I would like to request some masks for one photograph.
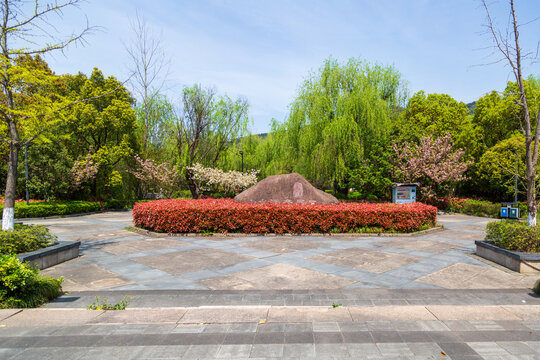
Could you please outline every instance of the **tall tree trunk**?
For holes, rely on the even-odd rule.
[[[536,218],[537,214],[536,193],[536,188],[535,173],[534,169],[528,170],[527,168],[527,226],[536,226],[537,222]],[[529,177],[529,170],[532,173]]]
[[[8,166],[8,172],[7,176],[5,198],[2,219],[2,231],[10,231],[14,229],[14,212],[16,192],[17,172],[18,157],[19,147],[12,142],[10,145],[10,152]]]
[[[193,199],[198,199],[199,197],[199,191],[198,187],[193,178],[193,174],[191,170],[187,170],[186,175],[186,180],[191,193]]]

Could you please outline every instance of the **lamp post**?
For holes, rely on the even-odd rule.
[[[244,167],[243,154],[244,154],[243,151],[239,151],[239,153],[241,156],[241,170],[243,174]]]
[[[516,149],[511,148],[510,151],[512,151],[516,156],[516,164],[515,183],[515,188],[514,201],[517,207],[518,199],[517,201],[518,185],[518,170],[519,162],[518,153]]]
[[[25,182],[26,200],[26,204],[29,205],[29,199],[28,180],[28,145],[29,144],[25,145]]]

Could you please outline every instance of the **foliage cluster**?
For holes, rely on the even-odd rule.
[[[273,120],[271,133],[264,136],[248,135],[247,101],[217,95],[215,90],[196,86],[182,89],[182,102],[179,107],[158,92],[144,105],[135,101],[127,90],[113,77],[106,77],[96,68],[89,77],[83,74],[58,76],[53,74],[42,59],[37,57],[25,59],[24,65],[45,72],[54,79],[48,93],[75,101],[100,95],[104,96],[79,103],[61,115],[28,149],[30,179],[28,185],[33,197],[45,199],[95,199],[99,201],[184,196],[188,189],[194,199],[206,193],[200,189],[203,182],[211,193],[220,192],[219,196],[228,196],[254,182],[218,184],[209,179],[202,181],[196,165],[224,174],[241,169],[241,151],[248,175],[258,171],[258,179],[275,174],[298,172],[319,188],[331,189],[338,198],[357,200],[389,200],[391,184],[402,180],[422,183],[421,200],[435,202],[429,198],[434,195],[438,198],[460,196],[480,197],[495,201],[510,201],[513,194],[516,159],[512,149],[518,152],[518,173],[522,180],[525,173],[525,147],[523,135],[519,133],[520,108],[516,104],[520,94],[516,83],[509,82],[502,93],[493,92],[479,99],[474,113],[470,114],[466,105],[445,94],[415,93],[410,98],[400,73],[396,69],[352,59],[344,64],[329,58],[319,70],[309,74],[291,104],[289,116],[282,124]],[[540,90],[538,79],[531,77],[524,83],[533,109],[537,109]],[[26,212],[21,208],[17,217],[58,215],[76,212],[69,210]],[[24,164],[19,161],[18,197],[24,194]],[[6,163],[0,163],[0,174],[6,174]],[[0,155],[7,159],[7,150],[0,146]],[[524,190],[524,181],[519,181],[520,198]],[[2,176],[0,186],[6,185]]]
[[[45,226],[15,225],[14,230],[9,232],[4,231],[0,232],[0,254],[18,254],[36,250],[55,244],[56,236],[52,235]]]
[[[444,210],[452,212],[461,213],[469,215],[494,217],[496,218],[500,217],[500,213],[501,203],[495,203],[485,200],[480,200],[456,197],[431,197],[427,203],[436,207],[440,210]],[[520,214],[523,216],[526,212],[527,207],[525,203],[522,202],[517,205],[520,209]]]
[[[131,209],[137,201],[145,201],[143,200],[135,200],[127,199],[125,200],[113,199],[99,202],[97,201],[50,201],[46,202],[40,201],[31,201],[28,206],[24,200],[18,201],[15,207],[15,218],[33,218],[79,214],[108,210],[114,210]],[[0,212],[3,208],[1,202],[0,204]]]
[[[201,164],[197,163],[186,169],[192,173],[192,177],[198,189],[197,190],[198,193],[207,192],[212,192],[223,193],[229,196],[234,196],[237,192],[242,191],[251,186],[257,183],[258,170],[251,170],[246,173],[242,173],[238,171],[232,170],[225,172],[221,169],[209,168],[203,167]]]
[[[54,201],[52,202],[45,202],[31,203],[28,205],[25,203],[18,203],[15,207],[15,218],[32,218],[53,216],[68,215],[73,214],[94,212],[102,209],[102,205],[98,202],[76,201]]]
[[[61,290],[62,278],[56,279],[49,277],[42,276],[38,269],[32,267],[26,263],[21,263],[15,255],[0,255],[0,308],[20,308],[37,307],[61,295]]]
[[[135,204],[133,211],[134,225],[157,232],[179,233],[228,232],[257,233],[304,233],[353,232],[367,228],[378,228],[382,231],[391,231],[410,232],[415,231],[427,225],[435,225],[437,208],[420,203],[410,204],[391,204],[343,203],[335,205],[279,204],[270,203],[260,204],[237,203],[231,199],[205,200],[161,200]]]
[[[439,138],[434,139],[432,135],[425,136],[421,138],[419,144],[411,144],[406,142],[400,145],[393,143],[393,147],[396,157],[396,178],[402,181],[419,182],[422,184],[422,194],[424,199],[435,196],[438,193],[449,191],[443,188],[444,184],[456,183],[464,179],[463,174],[473,162],[464,162],[462,159],[464,153],[463,149],[455,150],[450,133],[447,133]]]
[[[488,223],[486,230],[486,240],[501,248],[522,252],[540,252],[540,228],[536,226],[527,226],[527,224],[523,222],[507,220]]]

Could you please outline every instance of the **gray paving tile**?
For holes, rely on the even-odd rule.
[[[482,356],[499,356],[512,355],[501,346],[500,346],[495,342],[468,342],[467,344],[475,351]]]
[[[165,346],[159,345],[157,346],[153,346],[145,347],[145,349],[138,354],[138,357],[142,359],[177,359],[182,358],[189,348],[189,345],[169,345]]]
[[[316,358],[318,359],[322,359],[326,358],[331,359],[345,359],[350,358],[350,356],[347,345],[341,344],[337,344],[333,343],[331,344],[315,344]]]
[[[216,358],[226,358],[230,359],[247,358],[250,356],[251,350],[251,344],[247,345],[222,345],[216,355]]]
[[[312,322],[313,332],[340,332],[340,327],[337,322],[314,322],[313,324]]]
[[[250,358],[279,358],[283,357],[284,345],[282,344],[254,344],[251,349],[251,353]]]
[[[302,359],[313,358],[316,356],[315,345],[313,344],[285,344],[283,350],[283,358]]]
[[[207,325],[178,325],[170,332],[173,333],[201,333],[205,330]]]
[[[191,345],[188,349],[183,356],[184,359],[195,359],[214,358],[219,350],[221,346],[219,345]]]
[[[509,353],[513,355],[520,355],[535,354],[539,354],[524,342],[515,342],[503,341],[501,342],[497,342],[497,344]]]
[[[414,356],[414,353],[411,351],[406,343],[388,343],[375,343],[379,350],[382,356],[386,358],[394,357],[407,356]]]
[[[229,331],[231,332],[246,333],[253,333],[257,331],[258,325],[259,324],[253,323],[240,323],[236,324],[232,324]]]
[[[438,345],[442,350],[443,352],[451,357],[459,358],[460,356],[469,355],[479,355],[475,350],[465,343],[455,342],[439,342]]]

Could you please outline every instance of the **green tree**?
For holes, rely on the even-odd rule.
[[[146,144],[144,152],[146,157],[154,159],[159,162],[169,161],[174,156],[175,150],[175,140],[174,136],[176,116],[177,116],[174,106],[165,95],[155,94],[148,98],[146,103],[138,103],[134,108],[136,115],[138,144]]]
[[[29,67],[26,61],[28,56],[47,53],[65,48],[70,44],[79,41],[91,29],[87,28],[63,40],[54,36],[56,29],[50,21],[50,16],[59,15],[64,8],[76,6],[83,1],[77,0],[42,5],[36,0],[29,4],[21,0],[5,0],[0,6],[0,88],[1,92],[0,97],[0,139],[9,145],[9,154],[4,207],[2,219],[2,230],[13,230],[13,225],[17,178],[17,169],[20,149],[42,136],[60,119],[58,112],[70,105],[63,98],[55,96],[55,92],[48,92],[58,78],[46,70]]]
[[[511,68],[515,78],[517,86],[516,92],[519,96],[517,104],[520,108],[520,125],[525,137],[526,188],[527,198],[527,222],[529,226],[536,226],[537,222],[537,205],[536,201],[537,193],[536,184],[538,175],[537,168],[539,158],[540,136],[540,111],[538,111],[535,119],[532,106],[534,100],[527,94],[524,77],[522,69],[522,62],[528,57],[528,53],[521,48],[519,40],[520,33],[518,29],[521,25],[518,23],[513,0],[509,1],[510,8],[506,31],[497,28],[491,15],[487,3],[483,0],[482,3],[486,12],[487,20],[487,26],[493,42],[493,48],[502,55],[502,60],[506,62]]]
[[[499,201],[507,201],[511,200],[515,190],[516,156],[513,151],[516,150],[518,154],[518,175],[520,180],[518,184],[519,192],[524,194],[526,185],[523,180],[526,176],[525,155],[525,137],[521,134],[517,134],[506,139],[502,140],[484,153],[476,165],[476,174],[473,180],[473,183],[479,195],[490,197]]]
[[[426,95],[424,91],[419,91],[409,99],[406,109],[401,114],[395,125],[400,142],[411,142],[418,143],[422,137],[432,135],[436,137],[442,137],[447,133],[451,134],[456,146],[465,150],[468,157],[475,157],[482,153],[481,140],[481,134],[471,120],[468,109],[465,103],[457,101],[447,94],[430,94]]]
[[[507,86],[502,94],[493,91],[479,99],[473,117],[473,122],[477,125],[481,132],[481,138],[486,149],[493,147],[499,142],[512,136],[516,131],[520,131],[523,114],[522,108],[518,105],[520,96],[518,84],[515,82],[508,82]],[[523,81],[525,92],[530,104],[531,112],[531,116],[536,117],[537,111],[540,104],[540,88],[536,87],[537,80],[531,76],[528,81]]]
[[[77,101],[81,99],[91,99],[79,102],[71,107],[69,112],[66,116],[65,133],[70,136],[66,141],[66,145],[73,159],[83,160],[89,154],[89,159],[98,165],[98,172],[91,184],[91,195],[97,197],[107,197],[114,196],[113,189],[121,187],[125,178],[132,175],[120,171],[125,169],[138,149],[136,134],[136,118],[135,113],[131,106],[133,100],[129,93],[115,77],[105,78],[100,70],[96,68],[89,78],[80,73],[74,76],[66,75],[65,79],[69,90],[69,96],[72,101]]]
[[[73,160],[70,156],[65,146],[58,141],[38,142],[28,148],[28,171],[29,175],[28,184],[29,193],[31,197],[46,200],[65,199],[71,194],[72,180],[71,169],[73,165]],[[19,167],[18,194],[25,194],[25,175],[24,162],[19,160]]]
[[[190,88],[185,88],[183,92],[183,113],[181,118],[177,119],[176,128],[176,143],[178,154],[178,163],[184,170],[184,176],[194,199],[199,197],[198,188],[194,180],[192,171],[185,169],[199,163],[207,167],[214,167],[226,149],[240,137],[247,133],[248,115],[248,105],[247,100],[240,98],[234,100],[226,96],[216,97],[213,89],[207,89],[196,85]]]
[[[350,170],[359,168],[379,139],[388,134],[392,121],[400,107],[404,105],[407,93],[400,75],[394,68],[368,64],[357,59],[350,59],[345,65],[329,58],[317,73],[312,73],[302,85],[296,98],[291,105],[289,119],[275,131],[273,149],[283,167],[277,171],[297,171],[319,185],[332,185],[335,190],[348,188]]]

